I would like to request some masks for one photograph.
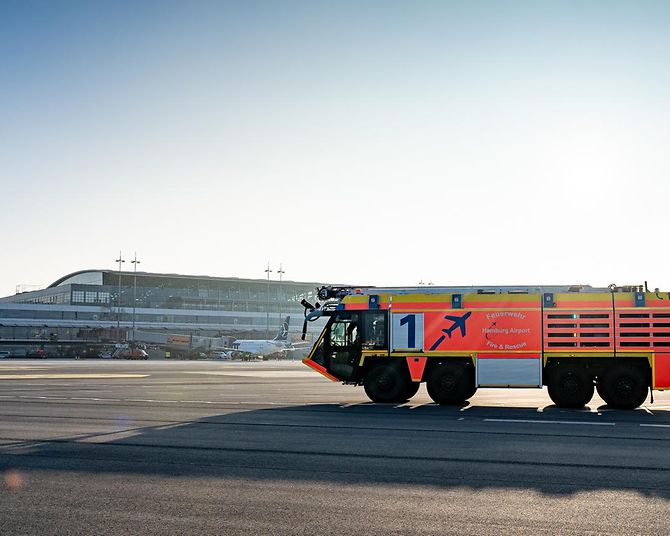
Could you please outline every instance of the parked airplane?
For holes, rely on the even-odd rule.
[[[225,358],[235,358],[239,357],[246,358],[261,358],[265,356],[289,351],[295,348],[288,339],[290,316],[287,316],[281,326],[276,336],[270,340],[254,340],[256,339],[246,340],[240,339],[233,342],[232,347],[224,349],[225,353]]]

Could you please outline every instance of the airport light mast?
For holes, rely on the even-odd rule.
[[[272,273],[272,270],[270,270],[270,264],[268,260],[267,267],[265,271],[267,275],[267,301],[266,324],[266,338],[269,339],[270,335],[269,320],[270,298],[270,273]]]
[[[283,269],[283,266],[281,262],[280,265],[279,269],[277,273],[279,274],[279,288],[278,292],[279,294],[278,298],[279,318],[280,324],[282,321],[282,285],[282,281],[283,277],[282,277],[285,272]]]
[[[122,253],[120,250],[119,254],[119,258],[114,261],[119,264],[118,277],[118,282],[117,305],[117,330],[116,337],[118,342],[120,335],[120,311],[121,289],[121,275],[122,263],[126,262],[122,257]]]
[[[134,271],[133,294],[133,304],[132,327],[132,342],[135,343],[135,331],[136,309],[136,298],[137,278],[136,273],[137,275],[137,265],[141,263],[138,259],[135,251],[134,258],[131,262],[134,266]]]

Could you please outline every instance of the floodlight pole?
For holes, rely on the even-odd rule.
[[[270,298],[270,273],[273,273],[269,266],[270,264],[268,260],[266,271],[267,277],[267,300],[266,323],[266,338],[269,339],[270,337],[269,320]]]
[[[114,261],[119,264],[118,277],[118,282],[117,305],[117,341],[119,341],[120,335],[120,317],[121,283],[121,273],[122,263],[126,261],[122,257],[122,253],[120,250],[119,254],[119,258]]]
[[[279,315],[279,319],[280,323],[283,321],[282,316],[282,281],[283,277],[282,277],[285,272],[283,269],[282,263],[280,263],[280,266],[278,271],[279,277],[279,297],[278,301]]]
[[[137,278],[136,273],[137,275],[137,266],[141,261],[137,260],[136,251],[133,260],[130,262],[134,264],[134,273],[133,296],[133,305],[132,328],[132,341],[134,345],[135,339],[135,331],[136,309],[136,298]]]

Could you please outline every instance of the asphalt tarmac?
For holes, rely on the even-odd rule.
[[[608,410],[597,397],[587,410],[562,410],[553,406],[545,390],[480,390],[468,405],[459,409],[433,405],[423,387],[410,403],[400,406],[369,403],[361,388],[332,383],[297,362],[234,363],[224,362],[156,362],[3,360],[0,364],[0,534],[353,534],[452,534],[457,535],[530,534],[670,534],[670,393],[655,393],[655,403],[633,411]]]

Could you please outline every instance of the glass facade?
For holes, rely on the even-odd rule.
[[[135,323],[136,329],[182,334],[251,336],[269,329],[272,336],[285,315],[292,315],[292,332],[297,332],[303,316],[302,298],[314,303],[319,283],[286,282],[229,278],[217,278],[139,273],[107,271],[78,272],[63,278],[48,288],[0,299],[0,343],[9,340],[97,340],[117,338],[116,326],[126,331]]]
[[[132,307],[135,295],[135,306],[142,308],[221,310],[250,312],[299,313],[303,311],[300,302],[303,298],[312,301],[316,298],[315,289],[321,284],[271,281],[238,279],[204,278],[138,273],[136,279],[132,272],[101,272],[101,284],[93,285],[79,282],[97,278],[79,274],[45,290],[25,293],[1,300],[15,303],[70,304],[74,305],[101,304],[116,307]]]

